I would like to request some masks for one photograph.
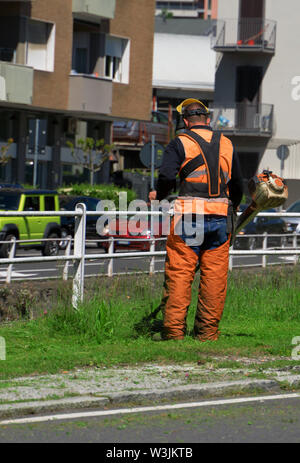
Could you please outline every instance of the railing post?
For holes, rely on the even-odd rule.
[[[267,232],[264,232],[263,241],[263,250],[266,250],[267,248],[267,236],[268,236]],[[267,262],[267,257],[264,253],[262,256],[262,267],[265,268],[266,268]]]
[[[74,308],[77,308],[79,303],[83,301],[84,287],[84,275],[85,253],[85,245],[86,223],[86,206],[82,203],[77,203],[75,211],[77,212],[81,212],[81,214],[75,216],[74,246],[74,257],[78,257],[74,262],[75,271],[73,281],[73,288],[72,303]]]
[[[293,233],[293,247],[296,251],[297,247],[297,234],[296,229]],[[296,255],[295,253],[294,261],[294,265],[297,265],[298,259],[297,253]]]
[[[69,257],[70,255],[71,246],[72,238],[71,236],[68,236],[66,237],[67,241],[67,245],[65,251],[65,256]],[[69,260],[66,260],[63,270],[63,280],[66,281],[68,280],[68,276]]]
[[[155,256],[151,256],[150,261],[150,266],[149,273],[151,276],[154,272],[155,274]],[[150,252],[155,252],[155,241],[154,237],[151,241],[150,248]]]
[[[114,261],[112,256],[109,260],[108,267],[108,277],[112,277],[113,275],[113,273]],[[109,254],[113,254],[114,252],[114,238],[112,237],[108,240],[110,241],[109,246],[108,252]]]
[[[232,271],[233,265],[233,258],[232,254],[229,254],[229,271]]]
[[[11,245],[9,253],[9,258],[12,259],[15,257],[16,245],[16,238],[14,237],[12,237],[11,241]],[[11,277],[13,265],[13,263],[11,263],[8,265],[6,279],[6,284],[10,284],[11,282]]]

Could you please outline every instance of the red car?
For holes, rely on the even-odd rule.
[[[114,144],[128,144],[133,145],[142,144],[151,141],[151,136],[155,134],[155,142],[165,145],[171,140],[172,128],[171,123],[169,124],[167,116],[160,112],[154,112],[153,110],[151,121],[126,121],[122,120],[113,122],[113,140]]]
[[[160,220],[154,219],[153,230],[154,234],[151,236],[151,221],[142,221],[142,219],[138,222],[136,224],[127,219],[119,219],[113,220],[108,224],[105,225],[100,237],[103,238],[114,238],[114,251],[121,249],[125,250],[126,249],[144,251],[150,251],[151,242],[153,238],[164,238],[168,233],[166,223],[164,228],[163,223],[160,216]],[[160,239],[155,242],[155,250],[165,250],[166,243],[166,239]],[[105,241],[101,245],[107,253],[109,251],[110,241]]]

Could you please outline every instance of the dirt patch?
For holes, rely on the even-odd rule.
[[[71,281],[63,283],[57,280],[49,280],[47,281],[37,281],[15,282],[8,285],[4,285],[0,287],[0,321],[8,321],[23,318],[27,318],[31,319],[49,309],[57,300],[58,295],[67,297],[67,293],[71,294]]]
[[[0,322],[10,321],[22,318],[32,319],[49,311],[60,303],[67,305],[71,304],[72,296],[72,280],[65,281],[64,280],[39,280],[16,282],[6,285],[0,286]],[[112,298],[114,294],[121,295],[126,300],[134,295],[139,294],[141,298],[147,293],[152,292],[157,288],[162,288],[163,280],[163,274],[158,274],[148,277],[143,274],[135,274],[137,275],[119,276],[115,276],[111,278],[101,276],[86,278],[84,286],[84,298],[86,302],[97,294],[110,295]]]

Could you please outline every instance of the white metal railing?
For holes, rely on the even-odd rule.
[[[220,130],[224,132],[242,133],[271,135],[273,128],[273,105],[269,104],[234,103],[221,106],[216,103],[212,105],[212,118],[211,125],[214,130]]]
[[[86,243],[85,236],[87,216],[100,216],[104,213],[100,211],[86,211],[85,204],[77,204],[75,211],[47,211],[39,212],[35,211],[17,212],[13,212],[1,211],[1,216],[17,217],[20,216],[75,216],[75,225],[74,240],[70,237],[64,237],[63,240],[68,242],[64,255],[46,256],[15,257],[16,245],[19,242],[25,242],[25,240],[12,240],[8,258],[0,259],[0,265],[7,265],[6,283],[11,282],[12,268],[13,264],[27,263],[60,261],[64,263],[62,275],[64,280],[68,279],[69,261],[73,261],[74,268],[72,302],[73,306],[77,308],[79,303],[83,300],[84,289],[85,261],[92,259],[109,259],[107,275],[114,276],[114,259],[119,258],[144,257],[151,257],[149,271],[150,274],[155,272],[155,256],[165,256],[166,251],[155,251],[155,241],[167,238],[150,238],[150,251],[128,252],[115,252],[113,238],[109,238],[110,243],[108,253],[98,254],[86,254]],[[262,249],[247,250],[240,250],[230,249],[230,257],[229,268],[232,269],[232,257],[242,255],[253,255],[262,256],[262,267],[267,266],[267,255],[290,255],[294,256],[294,263],[297,263],[300,251],[297,247],[297,233],[292,234],[276,235],[272,234],[256,235],[238,235],[236,239],[252,236],[258,237],[263,237],[263,245]],[[293,237],[293,248],[267,248],[267,238],[276,236]],[[105,211],[105,216],[126,216],[130,215],[149,216],[160,216],[165,215],[159,211]],[[295,213],[279,212],[275,213],[261,212],[257,216],[272,217],[300,217],[300,213]],[[62,238],[50,238],[48,239],[38,239],[26,240],[26,242],[58,241],[62,241]],[[71,243],[73,243],[73,253],[71,253]],[[146,239],[139,238],[139,241],[146,241]],[[118,238],[117,241],[120,242],[123,240]],[[6,240],[5,244],[10,244]],[[103,239],[101,241],[108,241]]]
[[[226,51],[226,49],[229,51],[241,50],[246,51],[256,51],[254,50],[274,52],[276,43],[276,22],[271,20],[259,18],[230,18],[224,20],[220,19],[215,22],[211,39],[212,47],[217,51]]]

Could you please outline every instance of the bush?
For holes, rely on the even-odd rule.
[[[84,183],[80,184],[74,184],[70,186],[58,188],[58,193],[60,194],[76,196],[89,196],[97,198],[100,200],[113,200],[117,208],[119,204],[119,194],[122,192],[127,192],[127,200],[128,204],[136,198],[136,193],[132,190],[124,188],[119,188],[113,185],[109,184],[101,184],[92,186],[88,183]]]

